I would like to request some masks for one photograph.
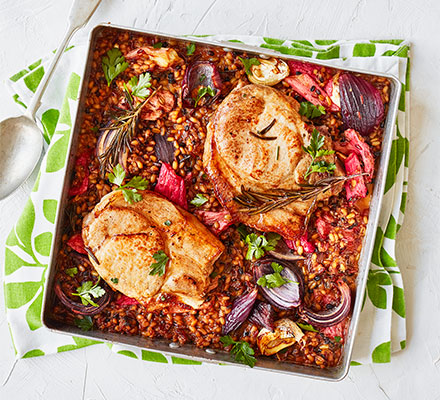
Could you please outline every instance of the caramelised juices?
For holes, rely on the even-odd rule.
[[[360,254],[368,220],[370,196],[374,183],[383,132],[383,120],[389,104],[390,82],[386,78],[345,72],[304,62],[252,56],[244,52],[179,40],[161,41],[150,35],[103,29],[95,45],[87,85],[87,95],[80,116],[81,126],[65,221],[65,232],[58,256],[54,290],[58,299],[52,308],[52,318],[84,329],[142,336],[230,352],[233,359],[251,366],[260,358],[269,357],[278,361],[326,368],[339,365],[350,321]]]

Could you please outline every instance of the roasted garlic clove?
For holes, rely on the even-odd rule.
[[[270,332],[267,328],[262,328],[259,333],[257,339],[257,343],[262,354],[269,356],[274,354],[285,348],[290,346],[297,342],[299,342],[304,335],[301,329],[292,320],[285,318],[275,322],[275,328],[273,332]]]
[[[250,69],[250,73],[248,77],[251,82],[255,84],[259,84],[271,86],[275,85],[288,76],[290,72],[287,64],[283,61],[279,59],[275,58],[270,58],[268,59],[257,59],[261,63],[258,65],[252,65]]]

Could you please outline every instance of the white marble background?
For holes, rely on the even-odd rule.
[[[138,361],[114,354],[102,346],[33,359],[20,360],[6,385],[0,388],[0,399],[145,399],[317,399],[323,396],[328,399],[440,399],[440,293],[438,288],[440,276],[440,181],[438,177],[440,169],[440,113],[438,105],[440,89],[440,2],[436,0],[331,0],[186,0],[104,0],[89,24],[78,36],[85,36],[94,24],[109,21],[113,23],[178,34],[228,33],[265,35],[295,39],[320,38],[406,38],[412,41],[412,91],[409,195],[405,223],[398,237],[398,260],[402,270],[406,289],[408,324],[407,349],[393,358],[392,364],[354,367],[342,383],[329,383],[240,368],[208,365],[198,366],[167,365]],[[3,83],[10,75],[56,47],[64,31],[71,0],[0,0],[0,120],[19,113]],[[4,241],[24,205],[32,184],[31,179],[12,196],[0,203],[0,263],[3,263]],[[0,384],[7,375],[14,358],[4,313],[3,293],[0,293]]]

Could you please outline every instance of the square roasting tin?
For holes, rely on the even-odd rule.
[[[53,286],[56,269],[56,260],[62,239],[64,222],[66,217],[64,211],[67,201],[78,140],[82,115],[89,81],[94,48],[103,30],[109,30],[141,34],[147,37],[155,36],[163,41],[173,39],[177,41],[192,42],[204,45],[242,51],[255,56],[273,56],[286,60],[292,59],[310,62],[310,59],[280,54],[271,50],[230,42],[214,42],[200,38],[188,38],[142,30],[115,26],[108,24],[103,24],[95,27],[90,35],[88,52],[82,82],[76,118],[69,144],[69,154],[66,167],[63,187],[58,204],[57,216],[44,294],[42,320],[46,328],[54,332],[137,347],[176,356],[181,356],[197,361],[243,365],[231,360],[229,352],[209,349],[202,349],[190,344],[182,346],[162,339],[148,339],[141,336],[131,336],[115,333],[109,333],[96,330],[85,332],[74,326],[64,324],[50,317],[55,297]],[[401,84],[395,76],[351,68],[337,68],[343,70],[389,78],[391,85],[391,92],[388,112],[386,116],[381,155],[373,192],[371,198],[369,219],[360,257],[356,292],[351,320],[343,351],[342,360],[339,366],[325,369],[282,362],[267,358],[258,358],[255,368],[270,371],[332,381],[342,380],[348,374],[356,330],[358,324],[375,237],[383,195],[386,175],[401,88]],[[336,68],[335,65],[312,59],[314,64]]]

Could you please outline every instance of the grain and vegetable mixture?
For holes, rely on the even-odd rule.
[[[373,189],[377,160],[380,154],[384,119],[388,108],[390,84],[386,78],[354,74],[299,61],[257,57],[243,52],[178,40],[162,41],[152,36],[104,28],[95,43],[90,71],[86,74],[87,96],[80,110],[80,129],[65,218],[63,242],[57,258],[57,270],[54,288],[57,298],[52,313],[55,320],[75,325],[85,331],[92,329],[147,337],[229,351],[235,360],[253,366],[259,357],[271,357],[280,361],[325,368],[339,365],[350,320],[361,248],[368,220],[370,195]]]

